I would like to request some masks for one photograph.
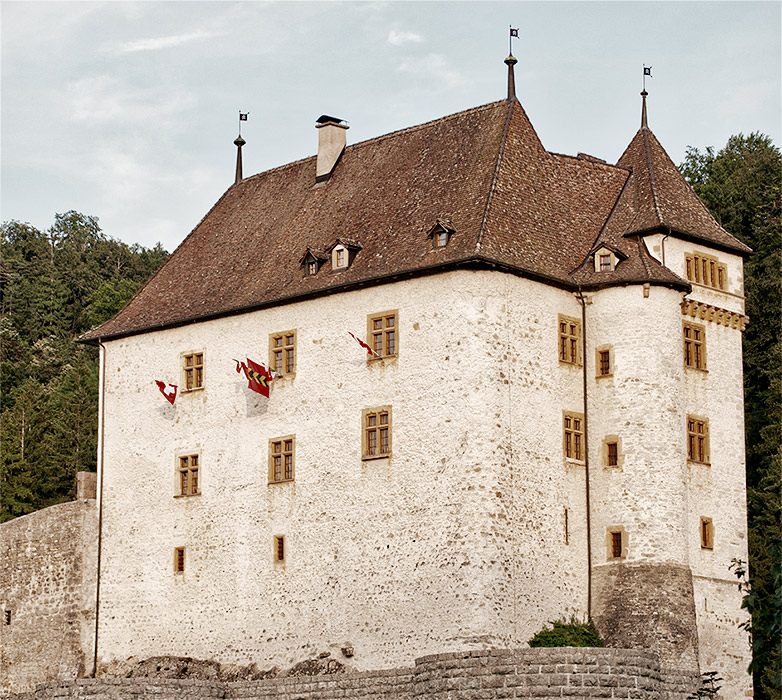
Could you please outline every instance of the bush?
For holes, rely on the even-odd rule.
[[[564,647],[568,646],[579,647],[603,647],[604,645],[596,629],[592,620],[585,622],[578,621],[575,617],[571,617],[569,622],[563,620],[550,622],[551,627],[545,627],[534,635],[528,642],[530,647]]]

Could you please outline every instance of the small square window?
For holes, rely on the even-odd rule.
[[[275,333],[270,335],[270,366],[278,377],[295,374],[296,370],[296,329]]]
[[[714,548],[714,530],[712,518],[700,517],[700,530],[701,548],[711,550]]]
[[[558,318],[559,334],[559,358],[560,362],[570,364],[580,365],[581,361],[581,350],[580,346],[581,336],[581,322],[577,319],[560,315]]]
[[[269,483],[289,482],[294,480],[295,444],[295,435],[278,438],[274,438],[269,441]]]
[[[185,391],[191,391],[204,388],[204,355],[201,351],[200,353],[183,354],[183,374]]]
[[[185,547],[177,547],[174,551],[174,573],[183,573],[185,569]]]
[[[398,352],[398,311],[389,311],[381,314],[370,315],[367,320],[368,332],[368,343],[376,355],[369,356],[367,360],[396,356]]]
[[[306,267],[308,276],[316,276],[318,269],[318,262],[315,260],[309,260]]]
[[[596,377],[598,378],[610,376],[613,374],[613,349],[611,345],[603,345],[595,349],[595,359]]]
[[[612,267],[611,262],[611,254],[601,254],[599,257],[599,267],[600,271],[611,271]]]
[[[200,459],[197,453],[192,455],[186,455],[178,457],[178,486],[177,491],[179,496],[190,496],[200,494],[200,481],[199,477]]]
[[[286,554],[285,538],[282,534],[274,537],[273,548],[273,558],[275,563],[281,563],[285,562]]]

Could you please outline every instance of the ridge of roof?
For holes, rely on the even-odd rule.
[[[476,243],[475,250],[477,254],[480,251],[493,198],[507,141],[508,133],[514,108],[518,101],[515,96],[511,99],[507,100],[508,104],[503,131],[498,151],[491,183],[487,197],[482,220]]]

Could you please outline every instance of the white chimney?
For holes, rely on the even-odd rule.
[[[344,120],[323,115],[316,120],[316,126],[318,130],[318,147],[316,171],[316,182],[321,182],[328,179],[346,146],[346,131],[349,127]]]

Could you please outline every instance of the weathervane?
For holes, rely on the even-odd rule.
[[[648,68],[644,63],[643,68],[643,91],[646,92],[645,83],[646,78],[647,76],[651,78],[653,77],[651,72],[652,66],[648,66]]]
[[[241,137],[241,122],[246,121],[248,120],[249,112],[245,113],[242,113],[240,109],[239,114],[239,137]]]

